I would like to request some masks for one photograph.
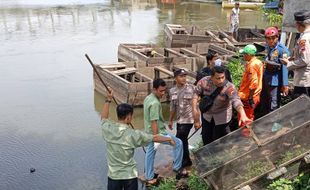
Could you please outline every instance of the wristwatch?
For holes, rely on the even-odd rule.
[[[105,102],[107,103],[111,103],[112,101],[108,99],[106,99]]]

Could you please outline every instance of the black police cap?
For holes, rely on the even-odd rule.
[[[174,77],[181,75],[187,75],[187,74],[186,70],[181,68],[182,69],[178,69],[174,71]]]
[[[308,10],[302,10],[294,13],[295,21],[301,21],[301,22],[306,20],[309,19],[310,19],[310,11]]]

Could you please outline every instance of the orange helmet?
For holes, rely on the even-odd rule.
[[[278,36],[279,34],[278,29],[274,27],[268,27],[265,31],[265,37]]]

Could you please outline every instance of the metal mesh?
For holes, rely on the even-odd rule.
[[[194,154],[196,159],[197,167],[198,172],[205,175],[211,171],[221,166],[231,160],[257,147],[254,141],[250,138],[243,135],[242,130],[237,130],[224,137],[217,140],[207,145],[200,149]]]
[[[194,154],[198,172],[200,176],[206,178],[215,189],[227,190],[236,189],[255,181],[265,176],[270,172],[279,167],[292,165],[292,163],[302,159],[305,154],[309,152],[310,148],[309,138],[310,134],[310,100],[307,96],[302,96],[297,99],[277,110],[257,120],[252,123],[253,136],[247,138],[242,128],[201,148]]]
[[[284,134],[290,130],[299,126],[303,124],[308,121],[309,121],[310,117],[310,102],[309,98],[305,96],[302,96],[282,107],[271,113],[253,122],[253,131],[258,138],[261,143],[265,143],[270,141],[275,138]]]

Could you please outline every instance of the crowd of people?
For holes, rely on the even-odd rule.
[[[177,180],[188,175],[185,168],[192,165],[188,147],[188,134],[193,127],[197,129],[202,128],[201,133],[204,146],[224,136],[230,132],[229,126],[232,119],[234,108],[238,113],[238,123],[241,128],[255,119],[255,109],[259,104],[263,105],[266,114],[279,108],[281,96],[288,95],[288,70],[294,70],[294,88],[293,93],[296,97],[302,94],[310,95],[310,11],[306,10],[295,13],[296,27],[301,34],[296,49],[292,55],[286,47],[279,42],[279,32],[277,28],[270,27],[265,30],[266,47],[267,53],[266,59],[262,61],[256,57],[257,51],[256,47],[251,44],[244,47],[240,52],[245,62],[245,69],[239,89],[235,87],[228,71],[223,65],[217,54],[210,52],[207,57],[208,66],[198,73],[196,84],[188,84],[187,79],[187,71],[183,69],[174,70],[175,86],[169,89],[163,79],[154,79],[152,93],[145,98],[143,106],[145,131],[135,130],[129,127],[132,120],[133,107],[125,103],[118,105],[116,109],[118,121],[114,122],[108,119],[109,115],[109,104],[114,96],[112,90],[108,93],[108,97],[103,107],[102,118],[103,137],[107,143],[108,175],[108,190],[137,190],[137,170],[133,155],[136,147],[146,146],[144,173],[147,183],[151,185],[157,184],[157,175],[154,170],[154,161],[156,153],[155,142],[173,146],[173,167]],[[167,90],[169,90],[170,104],[170,114],[168,126],[171,130],[176,122],[176,135],[169,134],[165,126],[160,99],[164,96]],[[246,129],[243,134],[248,135]]]

